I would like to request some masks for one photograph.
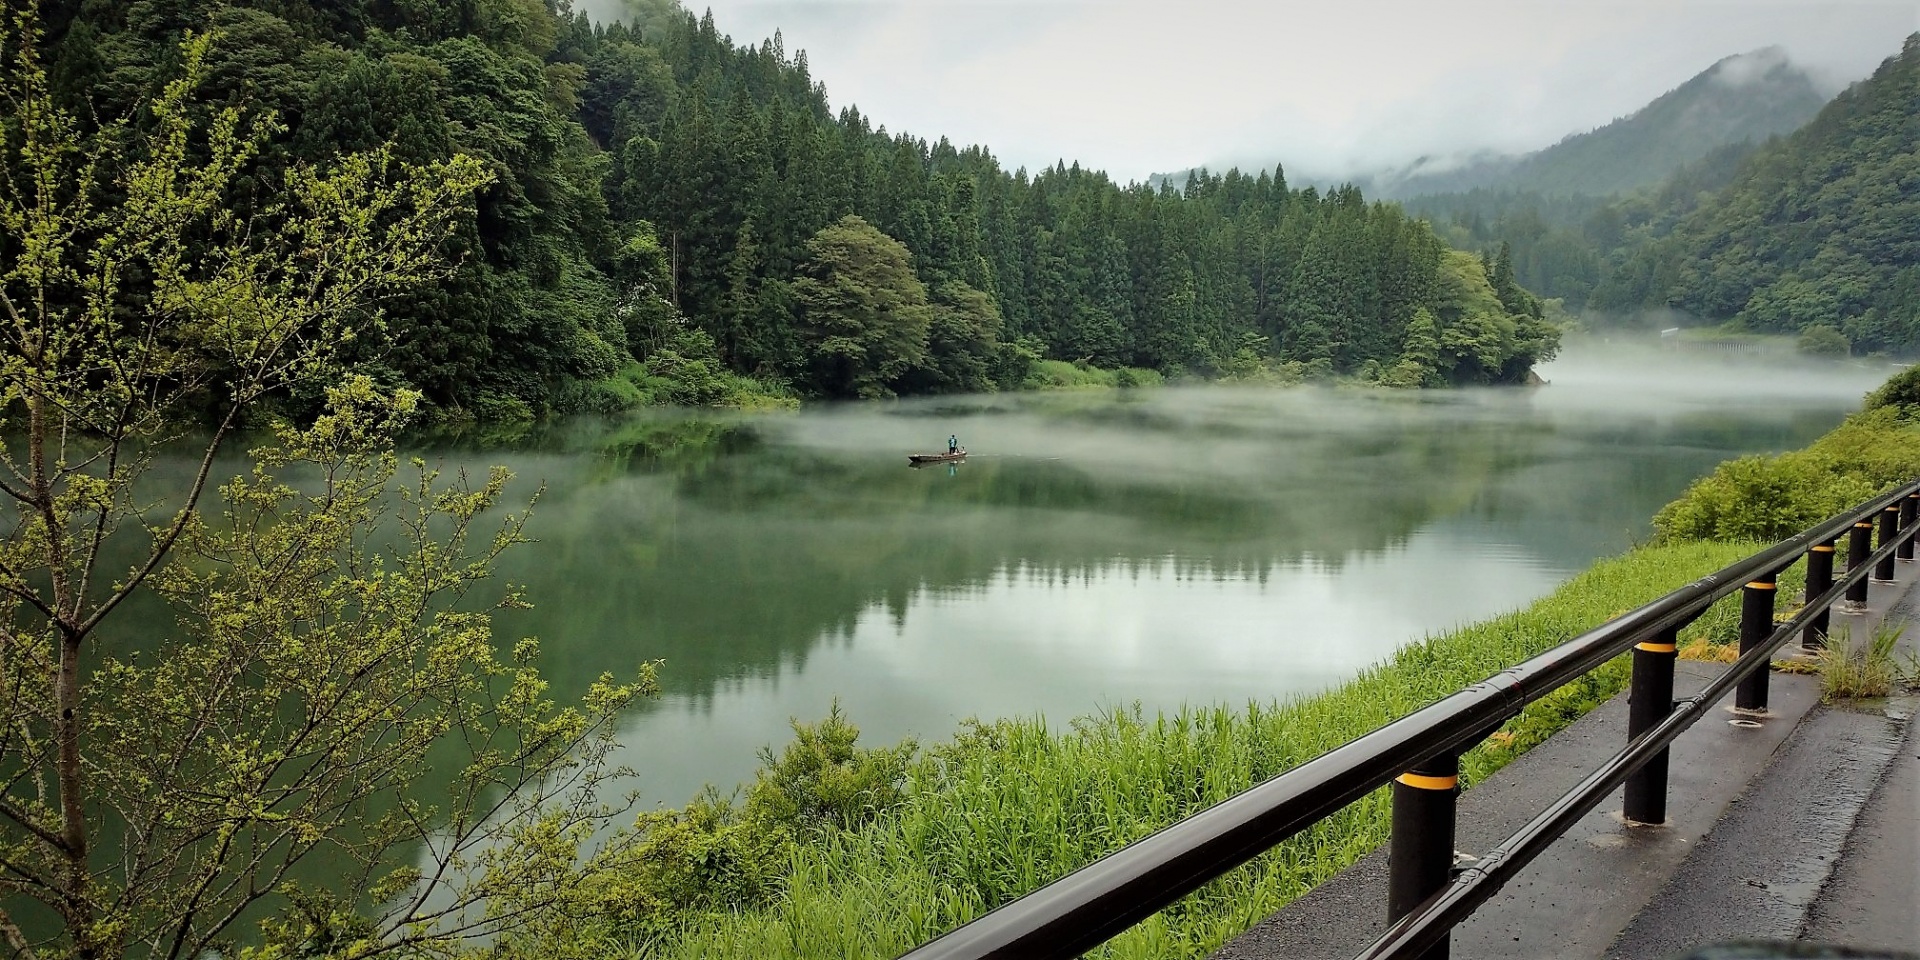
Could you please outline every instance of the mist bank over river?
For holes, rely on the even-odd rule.
[[[467,450],[428,443],[416,452],[457,464],[507,463],[525,492],[546,485],[532,529],[539,542],[508,556],[502,574],[526,586],[536,608],[501,619],[502,636],[539,635],[559,692],[577,692],[598,672],[663,657],[666,696],[636,713],[623,733],[647,803],[681,804],[705,781],[729,784],[751,774],[759,747],[784,742],[789,717],[819,718],[836,697],[876,743],[909,734],[944,737],[962,717],[1043,714],[1056,723],[1108,706],[1261,701],[1330,686],[1420,635],[1524,604],[1591,561],[1647,536],[1650,514],[1725,457],[1798,447],[1834,425],[1888,374],[1887,368],[1693,355],[1579,342],[1542,371],[1547,388],[1396,392],[1343,388],[1174,387],[1141,391],[993,395],[823,406],[767,415],[684,413],[562,423],[511,449]],[[910,469],[905,454],[938,449],[955,433],[972,453],[963,465]]]

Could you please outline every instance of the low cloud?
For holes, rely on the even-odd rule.
[[[1249,6],[1209,0],[1180,5],[1062,0],[713,0],[716,25],[744,44],[782,30],[787,51],[803,49],[837,106],[853,105],[890,130],[986,145],[1009,166],[1037,168],[1062,159],[1109,171],[1121,181],[1192,166],[1271,165],[1334,176],[1406,164],[1420,157],[1537,149],[1633,111],[1724,57],[1777,46],[1833,89],[1866,75],[1920,25],[1920,9],[1909,3],[1563,3],[1472,0],[1449,4],[1388,0]],[[1734,70],[1763,69],[1763,58]]]

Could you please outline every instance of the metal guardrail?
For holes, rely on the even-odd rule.
[[[1664,820],[1667,746],[1731,690],[1738,709],[1765,710],[1770,654],[1798,632],[1809,647],[1821,644],[1832,603],[1865,601],[1868,578],[1891,580],[1896,558],[1912,560],[1920,480],[1854,508],[1159,831],[909,952],[901,960],[1074,958],[1383,785],[1393,783],[1393,837],[1390,855],[1389,928],[1360,958],[1444,957],[1448,932],[1624,781],[1627,818],[1655,824]],[[1635,657],[1627,745],[1493,852],[1457,874],[1451,867],[1458,756],[1536,700],[1631,649]],[[1698,695],[1676,702],[1672,695],[1677,632],[1715,602],[1742,590],[1741,659]],[[1807,602],[1785,625],[1773,626],[1776,577],[1804,555],[1808,557]],[[1848,570],[1837,582],[1832,577],[1834,542],[1849,536]],[[1879,548],[1870,551],[1874,517],[1879,517]]]

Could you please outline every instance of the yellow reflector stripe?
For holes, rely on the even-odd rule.
[[[1642,642],[1635,645],[1637,649],[1652,653],[1674,653],[1678,650],[1676,644],[1668,643]]]
[[[1746,587],[1761,590],[1771,590],[1776,589],[1776,583],[1757,581],[1746,583]]]
[[[1413,773],[1404,773],[1397,778],[1398,782],[1408,786],[1420,789],[1437,790],[1450,790],[1457,786],[1458,776],[1432,776]]]

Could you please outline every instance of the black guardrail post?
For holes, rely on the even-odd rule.
[[[1902,538],[1895,554],[1898,560],[1912,562],[1915,558],[1915,546],[1912,533],[1916,516],[1920,514],[1920,493],[1910,494],[1900,502],[1899,525]]]
[[[1889,504],[1880,514],[1878,547],[1895,541],[1898,536],[1900,506]],[[1889,554],[1876,565],[1872,578],[1883,583],[1891,583],[1895,575],[1895,555]]]
[[[1850,531],[1847,573],[1851,574],[1864,565],[1871,552],[1872,522],[1865,520],[1856,521]],[[1868,597],[1868,579],[1863,577],[1851,582],[1845,594],[1847,608],[1850,613],[1863,611]]]
[[[1458,793],[1458,754],[1441,753],[1419,763],[1396,779],[1391,788],[1392,808],[1388,918],[1390,923],[1413,912],[1429,897],[1446,886],[1450,880],[1454,851],[1456,798]],[[1448,943],[1444,940],[1420,955],[1419,960],[1447,960]]]
[[[1768,574],[1747,583],[1742,590],[1739,650],[1743,655],[1766,640],[1773,630],[1773,617],[1776,589],[1775,574]],[[1762,669],[1740,683],[1736,691],[1735,708],[1744,711],[1763,712],[1767,709],[1769,688],[1769,671]]]
[[[1835,547],[1831,542],[1812,546],[1807,553],[1805,599],[1808,603],[1825,593],[1833,584],[1833,566]],[[1830,623],[1830,612],[1826,609],[1821,609],[1803,632],[1801,644],[1804,650],[1818,650],[1825,646]]]
[[[1651,729],[1671,713],[1674,705],[1673,690],[1678,634],[1676,627],[1663,630],[1648,640],[1636,644],[1632,657],[1628,736],[1630,740]],[[1624,815],[1628,821],[1643,824],[1665,823],[1668,773],[1668,753],[1663,749],[1625,782]]]

